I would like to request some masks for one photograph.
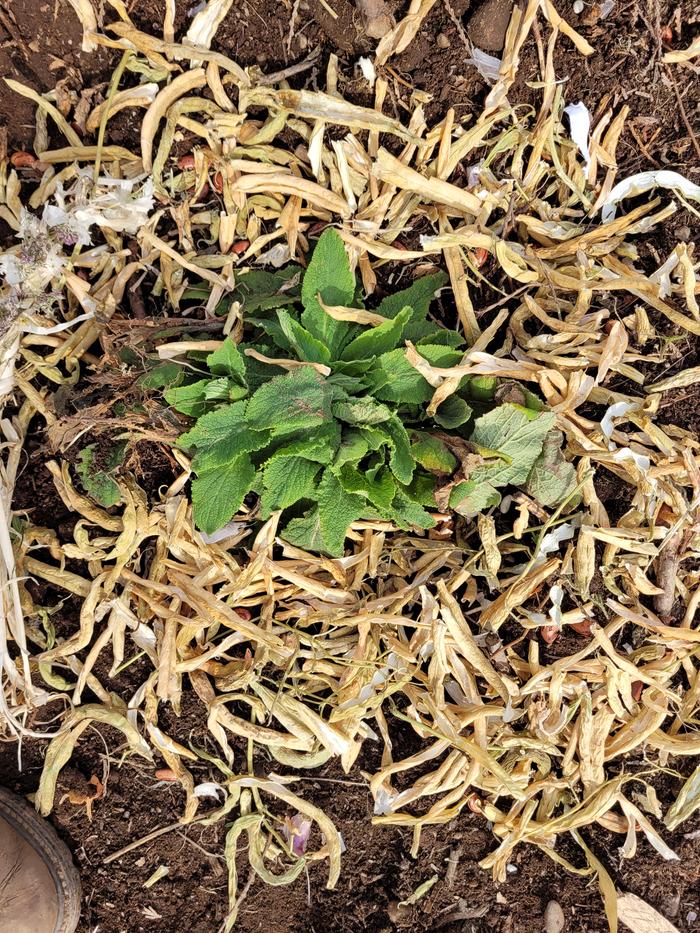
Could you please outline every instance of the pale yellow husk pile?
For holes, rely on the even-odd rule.
[[[7,732],[26,733],[29,712],[50,697],[61,697],[67,710],[48,752],[36,805],[50,813],[58,773],[91,720],[120,728],[132,753],[165,759],[186,792],[184,820],[229,818],[230,928],[239,909],[235,852],[243,833],[252,869],[269,882],[293,881],[310,860],[327,860],[331,887],[340,872],[341,842],[330,818],[290,789],[296,769],[320,767],[335,756],[347,772],[358,762],[364,742],[382,743],[381,767],[367,775],[378,824],[413,826],[416,849],[423,826],[451,821],[466,805],[491,822],[496,844],[482,864],[502,880],[515,846],[529,841],[556,860],[559,834],[571,833],[598,874],[612,929],[615,925],[615,886],[578,831],[596,822],[619,834],[625,856],[634,855],[636,832],[644,832],[665,858],[675,857],[648,820],[651,812],[673,829],[700,804],[697,772],[664,815],[648,779],[679,756],[700,755],[700,634],[696,618],[700,597],[700,444],[695,436],[658,420],[667,394],[700,381],[697,368],[648,386],[637,363],[672,361],[656,326],[695,340],[700,331],[694,247],[679,243],[656,276],[643,273],[636,245],[674,213],[681,195],[666,191],[603,224],[599,214],[618,178],[616,151],[628,108],[594,115],[588,169],[561,124],[564,87],[554,79],[553,51],[562,33],[585,56],[593,51],[545,0],[513,13],[500,74],[476,123],[462,125],[451,110],[437,126],[425,126],[425,95],[415,90],[401,120],[387,114],[393,80],[382,66],[411,42],[433,3],[417,3],[376,49],[373,109],[346,102],[336,58],[327,65],[324,92],[290,89],[286,79],[313,61],[267,77],[209,49],[215,29],[231,3],[212,1],[196,17],[182,43],[174,40],[170,6],[162,39],[138,31],[119,0],[109,0],[117,19],[100,29],[88,0],[75,0],[88,49],[101,45],[124,51],[106,100],[84,108],[86,133],[97,133],[97,145],[83,143],[50,98],[13,83],[14,90],[36,99],[41,183],[28,206],[38,208],[61,186],[70,192],[80,165],[108,178],[153,179],[157,203],[137,235],[141,254],[133,256],[124,234],[102,226],[104,246],[76,249],[53,288],[64,290],[58,320],[89,316],[73,328],[47,333],[55,319],[25,309],[3,337],[4,420],[3,505],[7,517],[30,419],[39,414],[59,442],[49,465],[58,493],[77,518],[73,542],[63,545],[35,512],[2,529],[2,699]],[[277,517],[261,527],[251,505],[211,544],[194,530],[185,490],[190,464],[176,451],[182,475],[154,504],[131,478],[120,479],[122,505],[107,512],[81,493],[62,451],[90,425],[55,413],[53,391],[101,365],[93,346],[119,319],[126,288],[147,269],[158,272],[156,292],[174,316],[187,285],[209,283],[208,315],[260,256],[280,262],[308,251],[310,226],[336,223],[368,295],[386,261],[407,263],[412,276],[446,265],[468,351],[459,367],[441,371],[412,356],[435,389],[435,408],[468,373],[524,379],[551,405],[578,473],[580,505],[544,510],[521,493],[512,504],[507,533],[487,514],[464,528],[446,514],[435,535],[409,535],[382,523],[355,523],[345,558],[330,560],[297,550],[276,538]],[[169,704],[178,713],[183,690],[195,690],[220,755],[216,760],[162,732],[158,713]],[[545,47],[536,31],[543,71],[541,108],[536,114],[509,98],[522,48],[537,18],[549,29]],[[34,605],[23,582],[31,577],[82,599],[79,629],[55,643],[50,608]],[[511,279],[511,294],[497,291],[485,318],[469,297],[487,252]],[[321,833],[302,857],[293,856],[272,801],[317,822]],[[202,817],[189,762],[206,758],[227,799],[221,808]],[[127,106],[141,123],[140,147],[133,152],[103,143],[108,119]],[[606,473],[631,488],[631,506],[613,525],[595,489]],[[117,696],[109,677],[141,657],[151,671],[133,696]],[[546,664],[540,629],[549,637],[578,624],[577,651]],[[3,218],[20,226],[19,181],[5,160],[1,180]],[[392,726],[398,716],[422,739],[421,751],[404,760],[393,753]],[[183,133],[195,135],[194,168],[180,171],[170,150]],[[48,115],[66,135],[66,148],[40,148]],[[240,337],[246,308],[233,301],[221,330]],[[254,777],[253,761],[260,748],[277,763],[268,780]],[[145,81],[137,91],[118,87],[129,68]],[[478,180],[468,188],[454,179],[479,162]],[[629,754],[647,764],[634,780],[624,766]],[[606,387],[622,375],[631,388],[621,394]],[[300,143],[292,149],[279,138],[286,128]],[[106,656],[110,672],[98,678],[94,665]],[[171,344],[160,348],[163,359],[182,352]],[[199,204],[206,184],[221,192]],[[402,242],[418,224],[428,235]],[[79,574],[64,569],[68,559],[81,561]],[[559,610],[563,593],[574,608]]]

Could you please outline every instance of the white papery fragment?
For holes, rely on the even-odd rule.
[[[639,195],[657,187],[673,190],[690,200],[700,201],[700,185],[695,184],[679,173],[668,170],[658,170],[636,173],[623,180],[613,187],[602,206],[601,213],[601,218],[604,223],[615,218],[618,204],[623,199]]]
[[[207,534],[200,532],[201,537],[205,544],[215,544],[232,536],[237,535],[247,527],[246,523],[233,521],[211,534]]]
[[[383,815],[392,812],[392,808],[397,799],[398,795],[387,791],[384,787],[380,786],[377,791],[374,804],[374,815]]]
[[[564,113],[568,116],[570,125],[570,134],[571,138],[576,145],[584,160],[585,164],[585,176],[588,180],[591,160],[589,145],[591,118],[589,110],[583,102],[579,101],[578,103],[569,105],[564,109]]]
[[[85,206],[75,209],[73,215],[78,224],[88,228],[92,224],[118,232],[134,235],[144,226],[154,207],[154,182],[149,177],[138,192],[134,192],[135,180],[100,177],[96,187]],[[100,187],[107,189],[100,192]]]
[[[605,437],[609,440],[612,436],[614,429],[613,419],[624,417],[623,416],[637,407],[634,403],[622,402],[618,402],[613,404],[608,408],[600,422],[601,429]],[[610,444],[611,450],[613,445]]]
[[[323,140],[325,129],[325,123],[318,119],[315,123],[310,136],[308,147],[308,155],[312,170],[317,180],[321,181],[322,172]]]
[[[370,58],[366,57],[360,57],[357,63],[365,79],[369,84],[373,88],[376,80],[376,72],[374,64]]]
[[[541,541],[536,557],[535,566],[544,562],[550,553],[557,552],[563,542],[570,540],[574,537],[575,529],[581,525],[581,517],[579,514],[573,521],[564,523],[546,534]]]
[[[472,49],[472,57],[467,59],[466,63],[474,66],[487,83],[491,85],[495,83],[499,77],[502,60],[474,46]]]
[[[218,800],[220,792],[224,797],[225,795],[223,787],[219,784],[215,782],[203,782],[196,786],[195,787],[193,792],[195,797],[211,797]]]
[[[131,634],[131,638],[138,647],[145,651],[155,651],[157,647],[157,639],[155,633],[144,623],[139,623],[138,628]]]
[[[550,591],[551,606],[548,614],[552,624],[561,627],[562,621],[561,605],[563,600],[564,592],[563,588],[560,584],[555,584]]]
[[[613,455],[613,461],[620,462],[627,460],[632,460],[640,471],[645,474],[650,468],[651,464],[650,457],[638,453],[627,447],[616,449]]]
[[[467,186],[470,190],[476,187],[480,184],[480,174],[483,167],[483,163],[481,160],[480,162],[470,165],[467,171]]]
[[[675,270],[679,262],[679,255],[674,251],[668,257],[662,265],[649,277],[651,281],[659,285],[659,298],[664,299],[670,296],[672,291],[672,286],[670,277],[671,273]]]
[[[288,242],[276,244],[269,249],[259,254],[255,262],[262,265],[270,265],[274,268],[280,268],[288,263],[291,259]]]

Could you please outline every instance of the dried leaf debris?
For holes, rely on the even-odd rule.
[[[40,148],[27,170],[7,159],[0,165],[0,214],[23,239],[0,256],[0,394],[3,398],[0,547],[2,715],[8,732],[27,735],[26,713],[51,698],[62,697],[68,711],[48,751],[36,806],[50,813],[58,774],[91,721],[119,728],[132,754],[163,759],[186,793],[185,820],[202,819],[190,764],[206,755],[161,731],[158,708],[179,710],[183,689],[195,690],[220,755],[209,762],[226,800],[205,819],[234,819],[226,841],[232,928],[239,905],[237,855],[243,835],[252,869],[267,882],[290,883],[309,861],[326,860],[330,887],[339,877],[342,844],[330,818],[293,789],[295,772],[338,758],[347,772],[369,741],[383,745],[381,766],[367,777],[377,824],[412,826],[417,849],[423,826],[450,821],[466,806],[488,819],[498,844],[482,864],[501,880],[515,847],[528,842],[560,861],[556,838],[569,832],[598,877],[610,918],[615,917],[615,886],[578,831],[596,822],[621,834],[623,855],[633,855],[638,831],[666,858],[676,857],[635,803],[632,790],[675,756],[698,756],[700,553],[700,441],[680,427],[658,423],[664,393],[698,382],[693,369],[647,386],[641,364],[657,320],[700,335],[696,262],[692,245],[676,245],[655,274],[645,273],[637,244],[676,211],[676,197],[695,195],[681,179],[618,180],[617,147],[628,108],[596,115],[587,140],[572,142],[564,127],[562,86],[554,80],[552,49],[560,32],[585,56],[593,50],[545,0],[514,10],[498,78],[475,125],[460,125],[452,111],[430,128],[417,94],[407,123],[383,112],[390,78],[382,66],[411,42],[433,2],[418,2],[378,43],[374,108],[349,103],[338,92],[337,61],[330,59],[324,92],[289,87],[292,70],[267,77],[209,48],[229,3],[209,0],[178,44],[167,21],[163,39],[138,31],[122,5],[101,30],[89,1],[71,3],[85,27],[84,48],[114,47],[124,54],[109,91],[83,121],[96,143],[80,136],[48,98],[13,82],[13,89],[36,101],[38,127],[51,118],[67,140],[63,149]],[[116,477],[119,504],[107,511],[81,492],[59,442],[50,469],[60,498],[77,519],[72,543],[12,510],[12,496],[30,423],[38,414],[56,437],[69,438],[56,411],[56,390],[101,367],[94,343],[108,347],[128,289],[155,270],[155,291],[174,317],[198,288],[207,321],[221,325],[205,348],[215,350],[223,333],[240,334],[247,308],[231,296],[252,266],[303,259],[318,228],[336,223],[368,296],[387,262],[409,263],[423,274],[444,263],[450,275],[458,323],[471,345],[456,368],[431,367],[411,345],[406,357],[435,388],[434,407],[448,399],[465,375],[515,380],[542,394],[566,442],[566,461],[544,463],[540,486],[470,524],[446,513],[430,536],[399,532],[386,522],[355,522],[345,557],[326,559],[291,546],[277,537],[277,515],[262,525],[248,507],[212,539],[195,532],[185,489],[190,463],[176,450],[181,476],[153,503],[132,477]],[[540,111],[531,115],[509,101],[521,48],[538,16],[551,28]],[[82,600],[79,626],[67,639],[55,641],[25,583],[42,580]],[[104,144],[105,128],[116,112],[129,106],[141,121],[139,151]],[[489,317],[472,304],[473,287],[485,274],[512,279],[511,293],[496,290],[501,311]],[[629,488],[631,502],[613,522],[596,494],[596,478],[608,474]],[[148,660],[149,673],[132,696],[115,696],[109,677],[138,656]],[[544,506],[548,471],[575,472],[575,491],[558,510]],[[419,752],[396,759],[390,735],[395,718],[405,721],[422,742]],[[665,822],[672,828],[698,806],[697,773],[687,781]],[[617,215],[611,204],[654,183],[665,188]],[[277,765],[265,779],[253,772],[254,749],[263,747]],[[629,753],[644,753],[647,769],[638,778],[617,766]],[[20,172],[33,170],[39,185],[24,205]],[[190,157],[177,157],[175,146],[187,133],[197,141]],[[110,675],[100,678],[94,667],[102,655],[112,658]],[[557,656],[547,650],[556,640],[576,648]],[[627,392],[607,388],[612,375],[625,378]],[[166,360],[186,345],[161,345]]]

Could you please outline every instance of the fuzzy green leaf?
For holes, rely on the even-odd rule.
[[[410,499],[416,503],[436,509],[435,493],[436,485],[436,478],[432,476],[416,470],[412,481],[409,486],[402,486],[401,491]]]
[[[398,481],[403,484],[407,484],[411,482],[415,465],[415,462],[411,454],[410,441],[406,430],[398,417],[393,416],[390,420],[381,426],[381,431],[386,433],[390,441],[390,466]]]
[[[325,364],[329,363],[331,358],[328,348],[319,340],[312,336],[306,328],[292,318],[287,310],[278,310],[277,314],[280,327],[291,347],[300,360]]]
[[[241,344],[240,346],[245,356],[246,378],[251,394],[261,386],[268,382],[274,377],[280,375],[282,371],[279,365],[264,362],[251,356],[245,355],[245,351],[252,348],[266,357],[272,360],[279,358],[288,360],[293,354],[291,346],[283,350],[279,344],[271,344],[267,342],[259,341],[253,344]],[[274,325],[279,331],[282,340],[286,340],[279,326],[279,322],[275,320]]]
[[[437,424],[446,429],[451,430],[465,424],[472,416],[472,409],[459,395],[452,395],[447,398],[439,407],[435,414],[434,419]]]
[[[334,373],[328,377],[328,381],[334,388],[341,389],[347,394],[352,395],[363,394],[366,389],[366,385],[363,379],[357,377]]]
[[[223,401],[232,402],[244,398],[247,394],[248,389],[236,383],[227,377],[220,377],[215,379],[206,379],[168,389],[164,394],[166,401],[176,410],[194,418],[200,417],[212,406],[207,403]]]
[[[327,549],[329,553],[335,556],[343,556],[344,543],[349,525],[363,515],[367,509],[367,501],[361,496],[346,492],[333,472],[327,468],[324,473],[318,488],[318,502],[321,533]]]
[[[221,346],[207,356],[207,366],[213,374],[221,376],[229,376],[241,384],[245,385],[246,379],[246,372],[244,359],[235,343],[230,337],[226,337]]]
[[[321,375],[310,366],[302,366],[280,376],[275,377],[259,388],[249,400],[246,411],[246,419],[249,427],[257,431],[271,430],[275,434],[282,434],[304,429],[309,429],[322,424],[331,417],[331,392],[329,386]]]
[[[302,301],[304,308],[301,320],[306,329],[327,347],[334,359],[350,331],[350,325],[342,321],[337,321],[325,312],[318,303],[317,297],[318,293],[326,305],[336,305],[347,306],[353,301],[355,289],[355,280],[349,264],[343,241],[334,229],[328,228],[322,234],[314,251],[302,284]]]
[[[271,355],[275,356],[279,354],[288,358],[292,356],[294,349],[284,332],[277,317],[265,319],[252,316],[247,319],[249,324],[260,328],[266,335],[272,339],[275,347],[275,352]],[[251,358],[246,356],[246,369],[249,375],[250,370]],[[256,349],[262,350],[260,341],[257,341],[254,345]]]
[[[370,397],[362,398],[336,402],[333,406],[333,413],[335,417],[350,424],[371,426],[388,421],[392,416],[391,410],[385,405],[376,401]]]
[[[441,474],[451,474],[457,468],[457,460],[443,441],[428,433],[422,432],[414,432],[411,447],[411,453],[414,459],[429,472]]]
[[[219,377],[214,379],[209,380],[205,389],[205,401],[231,401],[228,396],[232,382],[228,377]],[[242,392],[243,396],[248,392],[244,388],[233,383],[237,393]]]
[[[394,318],[374,327],[368,328],[354,339],[343,349],[341,357],[342,361],[362,360],[388,352],[397,347],[402,338],[405,327],[413,313],[411,307],[405,307]]]
[[[386,297],[377,309],[377,313],[385,317],[394,318],[405,306],[412,307],[414,320],[425,319],[436,293],[448,281],[448,277],[443,271],[434,274],[421,277],[415,280],[409,288],[400,291]]]
[[[557,504],[563,501],[576,485],[576,471],[573,465],[565,460],[561,450],[563,439],[563,433],[557,429],[553,429],[546,436],[542,451],[532,467],[525,486],[525,492],[544,506],[549,506]]]
[[[469,398],[478,401],[492,401],[496,392],[498,381],[497,377],[485,376],[476,376],[474,377],[468,377],[465,383],[466,392]]]
[[[247,316],[257,311],[263,311],[287,305],[293,300],[298,299],[300,290],[299,285],[301,270],[299,266],[291,265],[280,271],[272,272],[261,270],[252,270],[238,278],[235,290],[232,294],[233,300],[241,302]]]
[[[245,420],[246,402],[237,402],[201,416],[193,428],[179,437],[178,444],[185,449],[196,449],[197,453],[193,466],[197,472],[221,466],[243,454],[260,449],[268,443],[269,433],[250,430]]]
[[[397,491],[397,487],[390,470],[383,466],[374,477],[367,473],[362,473],[350,465],[345,465],[337,474],[340,483],[346,492],[353,493],[364,497],[381,510],[389,509]]]
[[[211,534],[223,526],[236,514],[255,479],[255,469],[248,455],[244,453],[200,474],[192,483],[193,514],[197,527],[206,534]]]
[[[166,401],[176,410],[197,419],[207,411],[206,393],[210,380],[204,379],[187,385],[179,386],[168,389],[164,394]]]
[[[384,401],[417,405],[430,401],[435,390],[408,361],[404,349],[400,348],[378,357],[373,368],[366,378],[374,396]],[[421,347],[420,354],[432,365],[446,367],[455,365],[462,360],[462,354],[448,347],[427,345]]]
[[[488,482],[478,482],[469,480],[455,486],[450,493],[449,506],[460,514],[470,516],[500,503],[501,497],[500,493]]]
[[[411,339],[418,349],[424,345],[434,345],[447,346],[453,348],[457,348],[464,345],[464,339],[462,335],[456,331],[436,326],[426,323],[425,330],[425,334],[418,339],[410,336],[407,329],[404,334],[405,339]]]
[[[296,439],[290,440],[289,436],[276,439],[279,444],[276,448],[271,445],[267,452],[268,454],[267,462],[286,457],[299,457],[326,465],[332,461],[339,446],[341,434],[340,426],[333,420],[312,431],[300,432],[300,436]]]
[[[500,463],[477,468],[470,478],[477,482],[483,479],[495,487],[508,484],[519,485],[525,482],[530,471],[542,450],[545,437],[555,422],[555,414],[545,412],[535,415],[516,405],[507,403],[476,419],[470,442],[499,453],[503,459]]]
[[[167,361],[154,366],[146,372],[139,378],[138,383],[142,388],[155,389],[162,389],[176,385],[182,379],[183,373],[183,367],[179,364],[171,361]]]
[[[320,464],[304,458],[291,456],[274,459],[265,466],[263,475],[264,489],[261,502],[262,506],[263,518],[267,518],[272,511],[290,506],[302,499],[313,497],[315,486],[315,478],[320,468]]]
[[[297,547],[314,552],[328,553],[328,549],[322,535],[319,508],[315,507],[301,517],[292,519],[281,533],[282,538]]]
[[[422,529],[428,529],[434,527],[435,523],[435,519],[418,503],[410,498],[403,492],[399,490],[396,495],[391,505],[391,517],[401,528],[407,528],[411,526],[415,526]]]
[[[334,460],[334,465],[337,469],[348,463],[359,463],[370,449],[370,443],[366,436],[358,430],[350,429],[343,432],[342,439]]]
[[[98,461],[98,449],[97,444],[90,444],[80,451],[76,464],[76,469],[86,492],[98,503],[105,507],[116,505],[121,501],[121,492],[117,483],[110,474],[121,464],[126,446],[124,442],[112,446]]]

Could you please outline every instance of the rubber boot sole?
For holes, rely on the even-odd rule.
[[[0,786],[0,815],[41,854],[56,887],[58,903],[58,919],[54,933],[74,933],[80,917],[81,897],[81,887],[80,876],[68,848],[48,821],[43,818],[20,796]]]

